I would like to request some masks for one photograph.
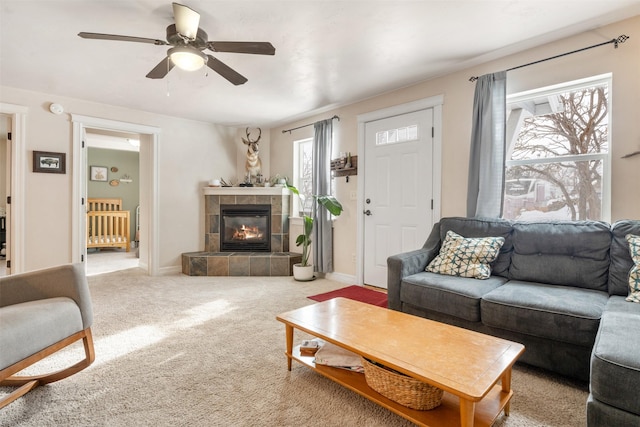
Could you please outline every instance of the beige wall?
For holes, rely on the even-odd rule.
[[[624,33],[632,37],[616,49],[609,45],[514,71],[508,72],[508,94],[611,72],[613,76],[612,160],[612,221],[625,218],[640,218],[640,200],[637,188],[640,181],[640,157],[621,159],[623,155],[640,149],[640,35],[636,32],[640,25],[640,16],[621,22],[471,68],[337,109],[271,129],[271,172],[292,176],[292,141],[312,136],[313,127],[295,131],[291,134],[283,134],[282,130],[336,115],[340,115],[340,121],[334,123],[336,128],[334,152],[347,151],[357,155],[357,115],[437,95],[444,95],[442,134],[442,216],[464,216],[466,212],[466,192],[472,105],[475,85],[468,81],[469,77],[498,71],[613,39]],[[356,268],[351,256],[356,250],[356,231],[357,221],[356,202],[349,201],[349,192],[357,189],[357,178],[351,179],[347,184],[343,178],[337,180],[337,197],[345,207],[345,213],[336,221],[334,262],[336,272],[355,276]]]
[[[236,130],[227,127],[153,114],[74,99],[0,86],[0,102],[28,107],[26,122],[26,194],[17,196],[25,198],[25,251],[24,270],[31,270],[71,262],[71,243],[72,157],[72,125],[70,113],[161,128],[158,147],[159,175],[159,218],[160,270],[180,267],[180,253],[204,249],[204,200],[201,189],[213,176],[234,176],[236,171]],[[32,150],[67,153],[67,174],[32,173]],[[48,107],[54,101],[66,107],[63,115],[50,114]]]

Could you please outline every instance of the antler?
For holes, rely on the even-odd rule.
[[[251,140],[250,135],[249,128],[247,127],[245,131],[247,138],[248,139],[242,138],[244,144],[257,143],[261,138],[261,128],[257,128],[259,132],[259,134],[256,140],[254,141]]]

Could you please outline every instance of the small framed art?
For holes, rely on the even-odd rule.
[[[65,153],[33,151],[33,172],[50,173],[54,173],[65,174],[66,172]]]
[[[108,169],[107,167],[99,166],[91,166],[90,169],[90,180],[93,181],[102,181],[106,182],[107,180]]]

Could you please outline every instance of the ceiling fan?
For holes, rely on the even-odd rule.
[[[199,69],[206,64],[211,69],[235,85],[240,85],[246,83],[246,78],[210,54],[205,54],[203,50],[208,49],[213,52],[225,52],[266,55],[275,55],[275,49],[270,42],[244,42],[208,41],[207,33],[199,27],[200,14],[191,8],[174,2],[172,4],[175,23],[168,26],[166,30],[166,41],[148,38],[97,33],[79,32],[78,36],[88,39],[97,39],[136,42],[172,46],[167,52],[167,56],[146,75],[147,78],[156,79],[164,78],[174,66],[190,71]]]

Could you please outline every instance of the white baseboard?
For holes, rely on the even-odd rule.
[[[343,283],[350,284],[355,284],[356,282],[355,276],[346,274],[333,272],[334,273],[326,273],[325,278],[331,280]]]
[[[159,276],[173,275],[177,273],[181,273],[182,271],[182,267],[180,266],[171,266],[167,267],[164,267],[159,269],[158,274],[159,272]]]

